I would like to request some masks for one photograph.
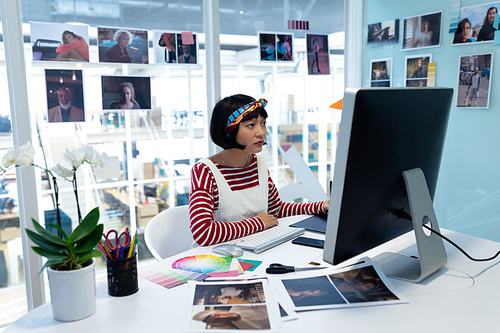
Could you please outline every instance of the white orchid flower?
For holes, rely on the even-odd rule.
[[[74,168],[78,168],[80,166],[85,162],[89,163],[94,159],[95,151],[93,147],[85,144],[83,144],[80,148],[69,150],[67,148],[65,153],[63,156],[66,161],[71,164]]]
[[[6,154],[3,156],[2,161],[2,165],[3,165],[5,169],[10,167],[10,166],[14,165],[19,154],[19,152],[20,151],[9,148]]]
[[[82,165],[82,162],[76,149],[70,151],[69,149],[66,149],[65,153],[63,155],[64,160],[70,164],[73,166],[71,167],[77,168]]]
[[[58,163],[56,166],[51,169],[52,172],[56,174],[56,175],[69,181],[73,181],[72,180],[74,176],[73,171],[62,166]]]
[[[35,149],[32,147],[30,142],[26,142],[28,143],[24,145],[19,148],[19,154],[15,162],[16,165],[18,165],[22,167],[27,167],[32,165],[33,164],[33,160],[35,153]]]
[[[89,163],[92,164],[96,164],[101,167],[104,167],[106,164],[108,160],[108,156],[105,152],[103,153],[102,154],[96,151],[95,152],[94,159]]]

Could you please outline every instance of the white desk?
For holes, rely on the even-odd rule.
[[[394,286],[407,297],[409,304],[373,307],[299,312],[298,319],[283,323],[280,332],[343,332],[449,332],[490,332],[497,329],[495,319],[498,314],[500,294],[499,282],[500,270],[499,260],[483,263],[476,263],[469,260],[458,251],[445,242],[449,263],[439,271],[419,284],[413,284],[391,279]],[[126,297],[108,297],[106,281],[97,285],[97,310],[95,314],[81,321],[66,323],[55,321],[52,316],[51,304],[47,303],[33,310],[9,326],[5,332],[105,332],[121,331],[126,332],[180,332],[183,311],[187,308],[188,288],[186,284],[169,289],[164,288],[144,279],[139,279],[139,293]],[[263,260],[257,272],[263,273],[268,264],[274,262],[296,265],[305,265],[312,260],[322,261],[322,250],[292,244],[288,242],[258,255],[246,252],[242,258]],[[454,232],[444,230],[445,234],[468,251],[474,257],[489,257],[500,250],[500,244]],[[409,233],[383,246],[383,251],[389,249],[414,254],[413,233]],[[170,263],[187,255],[211,253],[211,247],[193,249],[165,260]],[[306,233],[308,237],[323,238],[320,234]],[[382,251],[380,247],[367,253],[372,255]],[[293,217],[282,222],[294,223],[298,217]]]

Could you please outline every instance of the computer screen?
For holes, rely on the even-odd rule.
[[[431,209],[437,182],[448,122],[453,92],[452,88],[348,88],[345,93],[338,141],[330,206],[325,239],[324,260],[336,265],[414,229],[403,171],[420,168],[427,182]]]

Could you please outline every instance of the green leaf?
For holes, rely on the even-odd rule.
[[[80,240],[77,244],[75,248],[77,254],[83,253],[88,251],[94,249],[99,242],[102,238],[102,236],[104,225],[100,224],[96,226],[96,228],[88,236]]]
[[[49,231],[42,227],[37,221],[32,218],[31,220],[36,231],[41,235],[47,240],[49,240],[53,243],[56,243],[60,245],[66,246],[66,242],[60,238],[56,236]]]
[[[70,236],[68,240],[69,243],[74,243],[84,238],[90,234],[95,228],[99,220],[99,209],[100,208],[96,207],[88,213],[86,217],[82,221],[73,231]]]
[[[68,237],[62,228],[56,225],[52,224],[46,224],[46,226],[50,226],[58,230],[61,234],[63,238],[63,240],[66,240],[67,242]]]
[[[97,250],[93,250],[84,255],[77,258],[77,263],[83,264],[85,262],[92,258],[102,256],[103,253],[101,251]]]
[[[63,260],[67,259],[68,256],[63,252],[59,252],[47,251],[46,249],[39,247],[37,247],[33,246],[32,248],[34,252],[50,260]]]
[[[60,251],[68,248],[66,244],[61,245],[57,243],[57,244],[47,239],[42,235],[40,235],[32,231],[33,230],[26,229],[27,236],[36,244],[45,249],[53,251]]]
[[[41,268],[37,275],[37,277],[41,274],[46,267],[49,267],[55,264],[61,264],[65,262],[65,260],[47,260],[46,262]]]

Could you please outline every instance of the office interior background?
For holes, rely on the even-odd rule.
[[[206,22],[206,12],[213,9],[213,1],[123,0],[16,0],[22,10],[19,15],[5,4],[10,0],[0,0],[0,17],[16,15],[22,36],[2,34],[0,45],[0,117],[12,121],[11,110],[27,115],[28,123],[12,122],[11,130],[0,132],[0,156],[15,144],[15,132],[27,129],[36,151],[35,159],[38,164],[49,167],[62,162],[65,149],[72,149],[86,143],[111,156],[104,169],[83,168],[78,177],[83,213],[99,205],[105,229],[127,227],[141,234],[150,219],[165,208],[188,204],[190,169],[197,159],[210,155],[208,92],[213,84],[207,75]],[[451,45],[452,34],[447,33],[452,0],[391,1],[375,0],[318,0],[248,1],[218,0],[220,36],[220,93],[222,97],[238,93],[269,99],[268,143],[263,152],[278,189],[299,181],[282,158],[287,148],[294,144],[325,190],[333,173],[337,134],[341,113],[328,107],[342,98],[345,86],[370,86],[370,60],[393,57],[393,87],[404,86],[404,56],[431,53],[437,65],[436,85],[457,88],[458,56],[469,54],[496,53],[493,43],[458,47]],[[497,147],[499,115],[497,97],[492,93],[488,109],[461,109],[453,107],[435,200],[436,214],[442,227],[500,242],[499,223],[499,156]],[[40,259],[27,253],[26,237],[21,234],[18,189],[30,189],[30,179],[35,179],[35,195],[22,198],[25,207],[35,207],[40,221],[54,207],[51,188],[44,172],[29,173],[13,169],[3,175],[0,191],[0,257],[0,327],[20,317],[34,304],[48,300],[48,287],[35,283]],[[33,62],[30,23],[35,22],[81,23],[89,25],[90,63]],[[438,47],[425,50],[401,51],[401,42],[390,46],[366,47],[367,24],[428,13],[442,10],[441,41]],[[86,116],[85,123],[48,124],[44,69],[82,70]],[[149,29],[149,64],[115,64],[98,62],[97,26]],[[101,75],[145,76],[151,78],[152,110],[102,111]],[[155,65],[153,50],[153,33],[155,29],[196,32],[199,43],[198,63],[194,65]],[[257,32],[294,33],[293,62],[281,63],[259,62]],[[308,75],[306,33],[328,34],[330,75]],[[22,38],[24,52],[23,68],[8,68],[8,56],[16,53],[5,48],[5,38]],[[77,223],[76,208],[70,183],[59,182],[61,187],[61,207],[73,224]],[[21,101],[10,101],[9,88],[20,75],[27,99],[28,110],[18,110]],[[288,30],[287,20],[309,21],[309,30]],[[139,250],[140,263],[146,264],[151,258],[144,244]],[[495,72],[497,57],[493,56],[490,91],[496,91]],[[98,260],[98,275],[104,276],[105,266]],[[343,57],[346,50],[358,50],[348,59]],[[460,5],[465,6],[483,2],[462,0]]]

